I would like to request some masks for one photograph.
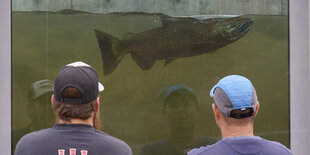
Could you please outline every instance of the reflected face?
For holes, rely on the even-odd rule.
[[[165,106],[165,111],[169,127],[172,129],[177,130],[183,130],[190,129],[194,127],[195,127],[197,119],[198,119],[198,108],[195,102],[187,99],[183,96],[177,96],[179,95],[171,97],[166,101]]]

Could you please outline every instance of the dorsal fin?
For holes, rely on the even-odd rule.
[[[164,65],[165,66],[169,64],[177,58],[173,58],[171,59],[166,59]]]
[[[145,55],[140,55],[134,52],[133,53],[132,51],[131,56],[133,59],[138,65],[141,69],[145,71],[151,69],[154,64],[156,60],[156,59],[149,57],[143,56]]]

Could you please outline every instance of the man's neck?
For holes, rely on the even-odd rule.
[[[93,126],[93,122],[92,119],[87,119],[85,120],[73,118],[69,121],[66,121],[61,119],[60,118],[59,123],[64,124],[82,124],[89,125]]]
[[[248,136],[254,136],[253,129],[253,127],[251,126],[244,126],[240,127],[236,126],[229,126],[221,128],[222,138],[231,137]]]

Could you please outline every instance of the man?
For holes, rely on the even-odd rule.
[[[105,133],[95,129],[98,125],[96,119],[98,119],[97,115],[99,112],[99,91],[103,91],[103,86],[98,81],[97,72],[90,66],[82,62],[74,62],[76,63],[69,64],[63,67],[56,77],[54,88],[54,93],[51,98],[52,106],[60,122],[52,128],[42,130],[25,135],[18,143],[15,151],[15,155],[86,155],[131,155],[132,153],[131,148],[124,142]]]
[[[168,124],[169,130],[168,132],[169,136],[165,139],[150,143],[143,146],[141,150],[140,155],[186,155],[187,151],[193,148],[205,145],[213,144],[216,140],[200,136],[197,132],[196,128],[198,123],[199,117],[199,106],[197,98],[194,92],[190,87],[183,85],[174,85],[162,92],[159,98],[164,98],[162,103],[163,107],[163,113],[166,117],[166,121]]]
[[[273,141],[269,141],[254,135],[253,128],[254,119],[258,112],[259,108],[259,103],[257,100],[256,92],[250,81],[245,77],[237,75],[231,75],[223,78],[211,89],[210,96],[214,98],[214,102],[212,106],[216,122],[222,134],[222,139],[216,143],[212,145],[191,150],[187,155],[240,155],[244,154],[259,155],[292,155],[291,151],[281,144]]]

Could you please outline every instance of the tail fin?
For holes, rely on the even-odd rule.
[[[102,57],[104,73],[104,75],[107,75],[113,72],[113,71],[117,66],[122,59],[124,58],[127,53],[120,53],[120,51],[118,51],[119,43],[122,41],[118,39],[107,33],[94,29],[95,33],[100,49]]]

